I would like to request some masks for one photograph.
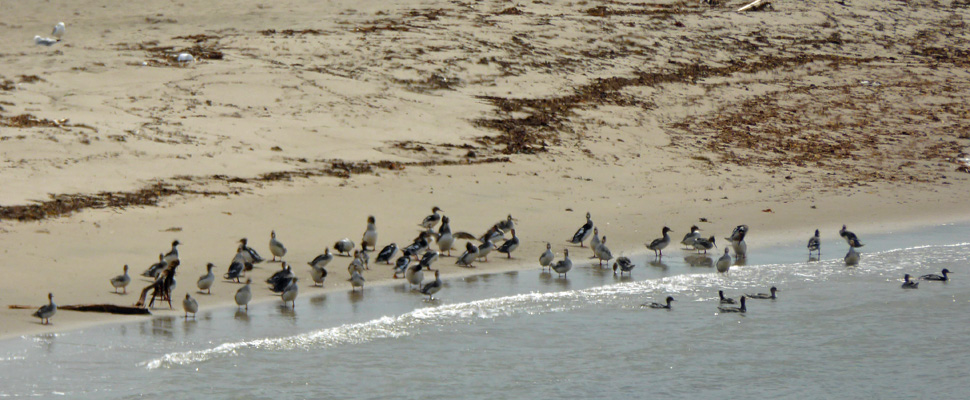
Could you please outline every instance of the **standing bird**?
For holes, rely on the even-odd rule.
[[[710,250],[715,247],[716,247],[715,238],[713,235],[708,239],[700,238],[696,239],[693,244],[694,249],[698,251],[703,250],[705,255],[709,249]]]
[[[162,259],[166,264],[179,259],[179,254],[177,248],[177,246],[181,244],[178,240],[172,241],[170,252],[166,253]]]
[[[245,306],[245,308],[248,312],[248,303],[251,301],[252,297],[251,287],[250,286],[252,281],[251,279],[247,279],[246,284],[242,288],[238,289],[236,293],[234,298],[238,309],[238,306]]]
[[[484,241],[488,240],[493,242],[498,240],[504,238],[505,232],[498,227],[498,225],[495,225],[478,238],[479,241]]]
[[[722,273],[726,273],[729,269],[733,261],[731,256],[729,253],[730,249],[726,248],[724,250],[724,254],[717,260],[716,264],[716,268],[718,272]]]
[[[662,250],[667,247],[671,243],[671,239],[668,233],[673,231],[670,228],[665,226],[662,230],[662,237],[654,240],[650,243],[645,245],[647,248],[654,251],[656,257],[662,256]]]
[[[160,253],[159,256],[159,262],[152,265],[142,273],[142,276],[153,278],[157,278],[161,271],[167,266],[167,262],[164,261],[164,254]]]
[[[271,238],[269,242],[269,247],[270,251],[274,256],[272,261],[276,261],[277,257],[281,260],[284,255],[286,254],[287,250],[281,242],[276,239],[275,231],[271,231]]]
[[[919,278],[923,280],[938,281],[944,281],[942,282],[948,281],[948,275],[950,272],[948,269],[944,268],[941,272],[942,275],[930,274],[923,275]]]
[[[442,282],[440,278],[439,271],[435,269],[435,280],[423,286],[420,291],[421,293],[429,296],[429,301],[434,299],[433,295],[439,291],[442,287]]]
[[[434,262],[438,260],[439,256],[439,252],[432,250],[428,250],[430,251],[426,251],[419,262],[419,266],[429,270],[431,270],[431,266]]]
[[[49,324],[49,320],[52,316],[56,314],[57,308],[56,304],[53,301],[53,296],[51,292],[48,295],[49,300],[49,304],[43,306],[38,309],[33,315],[35,317],[40,318],[45,325]]]
[[[438,232],[437,244],[441,253],[447,252],[448,256],[450,256],[450,252],[453,247],[455,241],[455,237],[451,231],[449,218],[447,216],[443,216],[441,225]]]
[[[413,242],[404,249],[406,251],[411,255],[415,257],[419,255],[429,247],[430,243],[429,239],[432,235],[432,233],[428,231],[422,231],[417,238],[415,238]]]
[[[252,265],[238,258],[234,258],[228,269],[226,274],[224,274],[224,279],[229,280],[233,280],[238,283],[240,279],[247,264]]]
[[[689,248],[693,248],[693,244],[696,239],[700,238],[700,229],[695,225],[693,225],[690,230],[690,232],[686,234],[681,242],[681,244]]]
[[[361,273],[366,269],[361,258],[359,258],[359,252],[355,251],[354,257],[352,261],[348,266],[348,273],[351,273],[353,271],[357,271]]]
[[[326,269],[324,268],[325,264],[321,265],[317,265],[310,263],[311,269],[310,274],[315,286],[323,286],[328,273]]]
[[[629,258],[625,257],[619,257],[615,263],[614,261],[613,268],[613,272],[615,276],[618,268],[621,276],[625,273],[631,273],[632,276],[632,270],[635,266]]]
[[[432,214],[424,218],[424,220],[418,225],[426,229],[430,229],[434,227],[441,220],[441,216],[438,212],[443,210],[436,206],[432,208]]]
[[[372,250],[376,250],[376,246],[378,237],[378,234],[376,226],[376,220],[374,216],[368,216],[366,229],[362,236],[361,242],[362,248],[366,250],[369,245]]]
[[[814,236],[809,239],[808,242],[807,247],[809,251],[810,258],[813,252],[817,252],[817,253],[820,258],[820,231],[816,228]]]
[[[757,299],[776,299],[776,292],[779,290],[775,287],[773,285],[770,289],[770,294],[765,293],[749,294],[744,295],[748,298]]]
[[[332,261],[334,256],[329,252],[329,248],[326,248],[324,254],[319,255],[307,264],[312,267],[318,269],[322,269],[328,264]]]
[[[211,287],[214,283],[215,279],[215,276],[212,271],[215,266],[211,263],[208,263],[206,267],[207,267],[207,273],[200,276],[197,282],[197,286],[200,291],[205,290],[207,291],[207,294],[211,294]]]
[[[597,246],[601,243],[601,241],[598,234],[598,228],[594,227],[593,232],[592,238],[591,238],[589,243],[590,245],[589,247],[593,250],[594,254],[594,256],[590,258],[595,258],[595,250]]]
[[[419,289],[423,280],[423,270],[419,263],[418,265],[408,266],[405,272],[405,278],[409,284],[409,288],[413,286],[418,286]]]
[[[354,242],[348,238],[344,238],[334,243],[333,247],[339,254],[343,255],[350,256],[350,251],[354,250],[355,246]]]
[[[905,274],[904,277],[904,282],[901,286],[901,288],[906,289],[918,289],[919,282],[918,282],[911,280],[911,276],[909,274]]]
[[[476,260],[478,254],[479,248],[470,242],[466,242],[466,250],[456,261],[456,265],[472,268],[475,267],[471,264]]]
[[[741,259],[745,259],[747,246],[744,240],[745,237],[748,232],[748,225],[740,225],[735,228],[730,237],[726,238],[734,249],[736,258]]]
[[[539,259],[540,267],[541,265],[543,272],[551,264],[554,259],[554,254],[551,250],[551,243],[547,242],[546,249],[540,256]]]
[[[513,218],[511,214],[509,214],[506,219],[498,222],[494,225],[501,230],[506,232],[510,231],[515,228],[515,223],[516,219]]]
[[[848,242],[849,246],[856,248],[865,246],[859,240],[857,236],[852,232],[847,230],[844,224],[842,228],[839,232],[840,236]]]
[[[671,306],[671,302],[676,301],[672,296],[668,296],[666,299],[666,303],[664,304],[655,302],[648,304],[645,303],[641,306],[644,307],[649,306],[649,308],[656,309],[668,309],[668,310],[672,309]]]
[[[580,227],[569,241],[571,243],[575,244],[579,243],[581,247],[584,247],[583,243],[592,233],[594,228],[594,224],[591,220],[591,214],[587,211],[586,218],[586,223]]]
[[[487,256],[495,247],[490,238],[486,238],[482,244],[478,246],[478,252],[476,258],[480,259],[484,259],[484,262],[487,262]]]
[[[195,318],[197,312],[199,307],[198,303],[195,299],[191,297],[187,292],[185,298],[182,303],[185,314],[184,318],[187,319],[189,313],[193,313],[193,318]]]
[[[515,229],[511,229],[512,238],[505,241],[498,249],[499,252],[507,254],[509,260],[511,258],[511,254],[519,245],[519,239],[517,238]]]
[[[725,297],[724,294],[723,290],[719,290],[719,304],[735,304],[735,300],[734,299]]]
[[[406,249],[402,254],[402,256],[397,259],[395,263],[393,278],[398,279],[398,275],[402,273],[406,273],[411,262],[411,254]]]
[[[595,257],[599,259],[599,266],[602,266],[602,261],[608,261],[613,258],[610,250],[606,244],[606,236],[603,236],[600,244],[594,248]]]
[[[568,249],[564,249],[564,258],[556,263],[551,265],[551,269],[562,277],[568,277],[567,274],[572,268],[572,263],[568,255]]]
[[[281,298],[285,307],[286,302],[290,302],[292,308],[295,308],[295,300],[298,294],[298,287],[297,283],[298,279],[297,277],[292,277],[288,285],[284,289],[281,294]]]
[[[847,266],[853,266],[858,264],[860,260],[860,254],[854,249],[856,248],[850,246],[848,251],[844,258],[844,261]]]
[[[248,246],[248,238],[242,238],[239,242],[241,245],[239,249],[248,264],[257,264],[266,261],[254,249]],[[249,266],[248,268],[250,269],[253,267]]]
[[[365,279],[358,271],[354,271],[351,276],[350,281],[352,285],[352,290],[355,291],[357,287],[360,287],[362,292],[365,281]]]
[[[390,261],[396,253],[398,249],[396,243],[391,243],[383,248],[376,257],[375,261],[376,263],[383,262],[390,264]]]
[[[59,41],[61,40],[66,31],[66,28],[64,22],[58,22],[53,28],[51,34],[52,37]]]
[[[126,286],[131,282],[131,278],[128,274],[129,265],[124,265],[123,270],[123,274],[114,277],[110,279],[110,282],[115,289],[116,294],[118,288],[122,288],[126,295]]]
[[[718,306],[718,310],[723,313],[746,313],[746,309],[745,298],[744,294],[740,298],[740,307],[722,306]]]

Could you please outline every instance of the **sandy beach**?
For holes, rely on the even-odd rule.
[[[446,276],[512,269],[533,269],[546,242],[584,262],[591,252],[565,243],[589,212],[616,255],[638,253],[668,225],[678,241],[693,223],[720,240],[739,224],[749,224],[751,248],[804,240],[821,228],[825,255],[846,252],[836,230],[844,223],[860,235],[970,219],[966,158],[970,140],[970,82],[966,2],[776,1],[773,10],[736,14],[740,1],[711,6],[699,2],[537,1],[329,1],[276,1],[215,1],[166,5],[96,1],[8,2],[0,27],[0,108],[0,273],[0,338],[134,318],[62,310],[47,327],[16,305],[41,306],[52,291],[58,304],[134,303],[147,281],[139,276],[175,238],[183,243],[176,298],[190,290],[204,308],[230,306],[238,285],[218,278],[211,295],[196,294],[195,281],[211,261],[221,277],[244,236],[266,257],[270,230],[275,230],[303,284],[309,282],[307,262],[345,236],[359,243],[369,214],[377,218],[380,245],[410,243],[432,206],[442,207],[455,229],[480,234],[510,213],[522,242],[510,261],[495,253],[474,269],[459,268],[447,257],[434,264]],[[332,261],[325,290],[301,284],[301,294],[349,290],[345,257]],[[280,301],[262,283],[279,265],[263,262],[253,273],[256,301]],[[32,36],[48,34],[58,20],[67,24],[64,40],[50,47],[33,45]],[[114,294],[108,280],[129,264],[133,279],[126,296]],[[371,264],[368,285],[391,281],[390,267]],[[182,315],[180,305],[153,310],[156,315]],[[174,56],[192,52],[197,62],[180,66]]]

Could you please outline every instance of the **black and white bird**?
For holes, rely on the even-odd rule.
[[[569,258],[568,253],[568,249],[564,249],[564,258],[561,260],[551,265],[551,269],[556,272],[559,276],[564,277],[568,277],[567,274],[572,268],[572,262]]]
[[[735,228],[730,237],[726,238],[729,242],[734,250],[736,259],[746,259],[746,252],[747,248],[745,240],[744,240],[749,229],[747,225],[740,225]]]
[[[811,237],[808,241],[807,247],[809,252],[809,256],[811,257],[812,253],[815,252],[820,256],[820,230],[816,229],[813,237]]]
[[[367,220],[367,226],[362,236],[361,242],[362,248],[366,250],[369,246],[372,250],[376,250],[376,246],[378,237],[378,234],[376,226],[376,220],[374,216],[369,216]]]
[[[342,255],[351,256],[350,251],[354,250],[355,246],[354,242],[348,238],[344,238],[334,243],[333,247],[337,252],[338,254]]]
[[[239,242],[241,245],[240,250],[247,263],[252,264],[257,264],[266,261],[259,254],[256,250],[248,246],[248,238],[242,238]]]
[[[615,276],[619,268],[621,277],[625,273],[632,273],[632,269],[636,267],[628,257],[621,256],[614,262],[613,267],[613,272]]]
[[[584,246],[583,242],[593,233],[594,225],[591,219],[591,215],[588,211],[586,215],[586,220],[585,224],[580,227],[569,241],[571,243],[576,244],[580,244],[582,248]]]
[[[904,282],[901,286],[901,288],[906,289],[918,289],[919,282],[911,280],[911,276],[909,274],[905,274],[904,277]]]
[[[662,237],[658,238],[647,244],[645,244],[647,248],[654,251],[656,257],[662,256],[662,250],[667,247],[671,243],[671,239],[668,233],[673,232],[670,228],[666,226],[662,228]]]
[[[512,238],[505,241],[498,249],[499,252],[507,254],[508,258],[511,259],[511,253],[516,250],[519,245],[519,240],[516,233],[515,229],[511,229]]]
[[[770,289],[770,294],[766,293],[748,294],[744,295],[748,298],[755,299],[776,299],[776,292],[780,290],[773,286]]]
[[[377,263],[381,262],[385,262],[386,264],[390,264],[390,261],[396,253],[398,249],[397,243],[391,243],[383,248],[378,254],[375,260]]]
[[[323,286],[325,282],[328,272],[325,268],[326,262],[319,265],[310,263],[311,268],[310,273],[311,278],[314,282],[314,286]]]
[[[434,294],[440,291],[443,285],[439,274],[439,270],[435,270],[435,280],[429,283],[424,285],[420,290],[422,294],[429,296],[429,300],[434,300]]]
[[[432,209],[432,214],[425,217],[419,225],[420,226],[426,229],[431,229],[441,221],[441,216],[438,211],[444,211],[435,205]]]
[[[42,319],[42,324],[49,324],[49,319],[56,314],[57,310],[57,305],[53,301],[53,296],[51,292],[48,295],[49,300],[49,304],[40,307],[32,316]]]
[[[160,253],[158,262],[152,265],[142,273],[142,276],[149,277],[155,279],[167,265],[167,262],[164,261],[164,254]]]
[[[487,263],[487,257],[490,253],[495,247],[494,243],[488,237],[482,244],[478,246],[478,252],[476,258],[485,260],[483,261]]]
[[[709,249],[710,250],[716,246],[716,240],[714,236],[710,236],[712,237],[706,239],[702,238],[696,239],[692,245],[695,250],[699,251],[703,250],[705,255]]]
[[[446,216],[442,216],[442,222],[438,232],[436,241],[439,248],[439,252],[443,253],[447,252],[447,256],[451,256],[450,252],[454,245],[455,237],[451,231],[449,218]]]
[[[428,270],[431,270],[431,265],[438,260],[440,253],[436,251],[432,250],[427,250],[424,254],[419,262],[419,266]]]
[[[423,231],[419,233],[419,234],[410,245],[406,246],[404,250],[414,257],[417,257],[421,254],[430,246],[430,242],[432,233],[428,231]]]
[[[672,296],[668,296],[665,300],[665,304],[661,303],[654,302],[649,304],[645,303],[640,306],[644,307],[648,307],[654,309],[668,309],[668,310],[672,309],[671,302],[676,301]]]
[[[285,247],[276,237],[275,231],[271,231],[271,237],[269,243],[269,247],[271,254],[273,254],[273,262],[278,258],[282,261],[282,257],[286,254],[287,250]]]
[[[848,243],[850,247],[858,248],[865,246],[859,240],[857,236],[852,232],[847,230],[846,225],[843,225],[842,229],[839,232],[840,236]]]
[[[723,290],[719,290],[719,304],[735,304],[735,300],[734,299],[725,297],[724,294]]]
[[[938,281],[949,281],[948,274],[951,273],[948,269],[944,268],[941,272],[942,275],[930,274],[923,275],[919,278],[923,280]]]
[[[398,274],[405,274],[411,262],[411,255],[406,249],[402,254],[402,256],[397,259],[395,263],[393,278],[398,279]]]
[[[477,259],[479,248],[470,242],[466,242],[466,250],[456,261],[456,265],[462,266],[464,267],[473,268],[473,262]]]
[[[739,300],[740,300],[740,307],[724,306],[718,306],[718,310],[723,313],[746,313],[745,296],[742,295]]]
[[[686,234],[680,243],[688,248],[693,248],[693,244],[696,239],[700,238],[700,229],[695,225],[693,225],[690,230],[690,232]]]
[[[329,248],[326,248],[324,254],[319,255],[309,262],[307,264],[314,268],[321,269],[325,267],[333,260],[334,256],[330,253]]]
[[[177,247],[181,244],[178,240],[174,240],[171,245],[171,250],[165,254],[162,260],[167,264],[171,262],[179,259],[179,253]]]

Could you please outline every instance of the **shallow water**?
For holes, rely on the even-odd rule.
[[[661,263],[652,263],[653,255],[634,257],[633,278],[615,278],[610,270],[581,265],[563,279],[534,270],[449,279],[434,303],[399,286],[368,288],[364,294],[334,293],[319,296],[304,288],[293,312],[270,303],[250,308],[249,314],[230,309],[201,312],[196,321],[168,317],[65,333],[24,337],[0,342],[0,397],[65,395],[78,398],[185,397],[187,392],[219,398],[335,397],[340,398],[623,398],[640,397],[711,398],[768,397],[829,398],[967,398],[970,353],[964,344],[970,336],[970,254],[970,226],[951,226],[865,238],[862,264],[852,269],[842,265],[845,243],[832,238],[824,242],[822,261],[807,262],[803,244],[767,249],[752,248],[747,265],[733,267],[727,275],[718,274],[684,251],[670,249]],[[717,288],[731,296],[767,290],[773,284],[781,289],[778,300],[749,300],[747,315],[717,314]],[[901,274],[938,273],[944,267],[955,272],[951,283],[922,282],[918,290],[900,290]],[[659,301],[669,294],[676,298],[673,311],[640,308],[643,301]]]

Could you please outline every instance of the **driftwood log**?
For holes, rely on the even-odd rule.
[[[86,312],[98,312],[114,314],[129,315],[151,315],[150,311],[144,308],[128,306],[123,306],[111,304],[88,304],[84,305],[59,305],[58,310],[66,310]],[[13,309],[34,309],[38,308],[37,306],[15,305],[9,305],[8,308]]]
[[[771,4],[771,0],[754,0],[754,1],[738,9],[737,12],[752,11],[759,11],[768,7],[773,7]]]

